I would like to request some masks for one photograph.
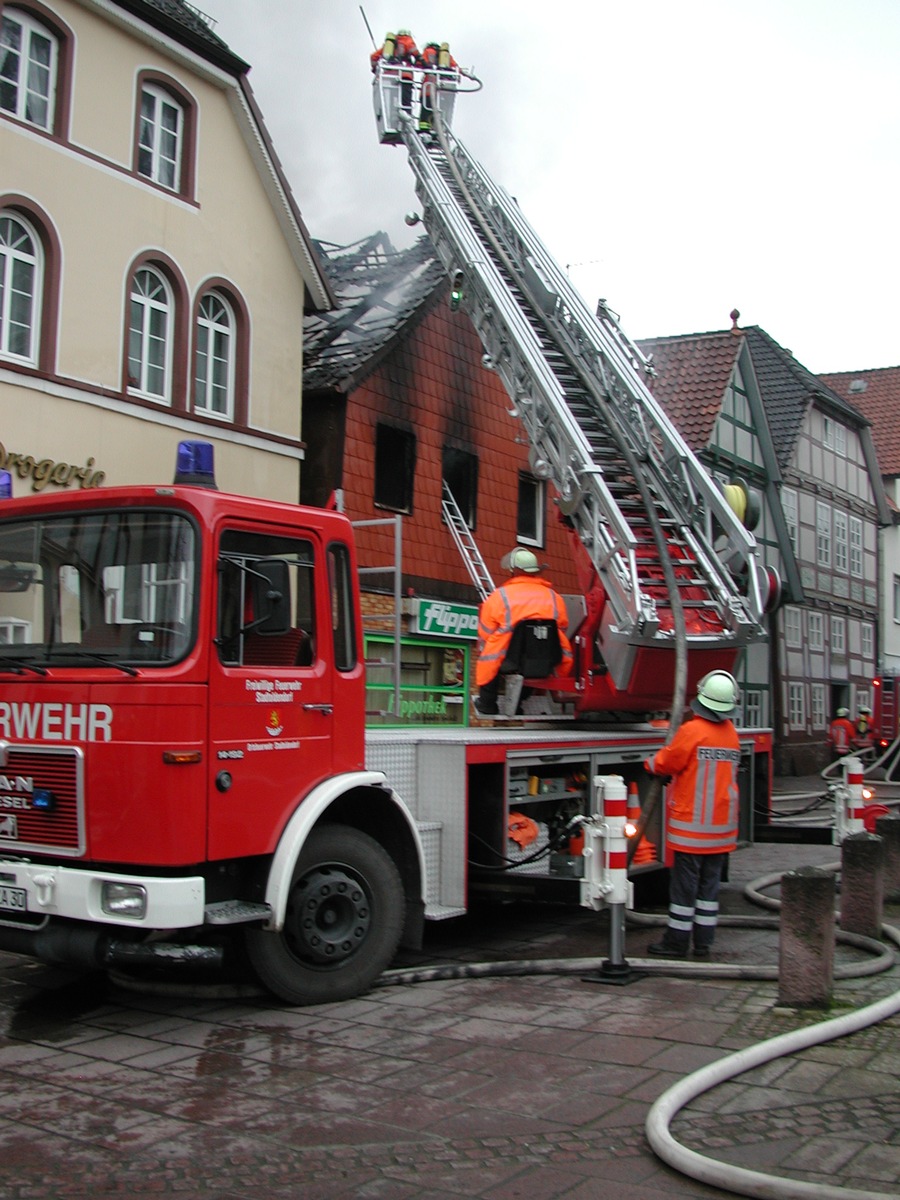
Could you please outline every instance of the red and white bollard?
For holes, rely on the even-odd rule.
[[[834,790],[835,812],[835,824],[832,844],[841,844],[845,838],[853,834],[865,831],[866,799],[866,790],[864,784],[862,759],[854,756],[847,756],[842,760],[843,770],[843,779]]]
[[[581,905],[598,910],[606,906],[610,912],[610,940],[609,959],[604,962],[600,978],[624,982],[632,974],[624,956],[625,924],[625,910],[633,905],[633,889],[627,874],[628,839],[626,834],[627,788],[623,777],[616,775],[594,777],[594,802],[592,816],[584,822],[584,874],[581,885]]]

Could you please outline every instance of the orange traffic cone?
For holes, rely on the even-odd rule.
[[[628,786],[626,821],[630,825],[634,827],[636,835],[641,816],[641,809],[637,783],[631,782]],[[642,836],[632,859],[632,865],[639,865],[644,863],[657,861],[656,847],[644,836]]]

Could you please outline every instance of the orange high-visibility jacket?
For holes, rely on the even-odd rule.
[[[476,684],[480,687],[490,682],[497,674],[505,657],[515,624],[527,619],[556,620],[564,657],[556,670],[557,675],[566,676],[571,673],[573,662],[571,645],[565,633],[568,621],[564,602],[546,579],[522,574],[511,577],[509,581],[491,593],[481,605],[478,624],[479,650],[476,668]]]
[[[423,49],[421,57],[423,64],[427,67],[434,67],[438,65],[440,48],[430,44]],[[454,58],[448,53],[448,63],[449,69],[458,70],[458,64]]]
[[[714,722],[695,716],[679,728],[670,744],[659,751],[646,765],[654,774],[674,776],[669,790],[667,826],[669,847],[678,851],[703,854],[731,852],[736,846],[738,827],[738,797],[737,776],[740,759],[740,743],[732,721]]]
[[[829,727],[829,739],[835,752],[840,755],[846,755],[850,750],[855,734],[855,728],[848,718],[838,717],[833,720]]]

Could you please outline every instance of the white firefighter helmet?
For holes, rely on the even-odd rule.
[[[737,682],[731,674],[723,670],[714,670],[702,678],[698,685],[697,700],[704,708],[722,716],[730,716],[738,702],[739,694]]]
[[[511,572],[521,572],[527,574],[538,574],[542,568],[535,554],[531,551],[518,546],[503,558],[502,565]]]

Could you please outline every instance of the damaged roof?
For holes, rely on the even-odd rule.
[[[386,234],[379,232],[345,246],[317,240],[315,246],[338,302],[337,309],[308,316],[304,323],[304,388],[308,390],[348,390],[366,376],[400,336],[405,326],[446,276],[428,237],[420,237],[412,247],[397,251]]]

